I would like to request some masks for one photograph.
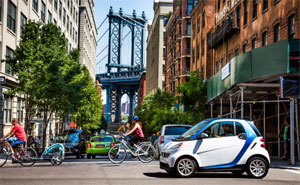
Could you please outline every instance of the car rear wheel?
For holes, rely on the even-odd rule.
[[[91,154],[87,154],[87,159],[91,159]]]
[[[254,158],[250,158],[247,163],[247,173],[250,177],[260,179],[266,176],[268,172],[269,166],[268,162],[263,158],[261,157],[252,157]]]
[[[195,161],[189,158],[181,158],[176,164],[176,171],[177,175],[179,175],[181,177],[191,177],[195,174],[196,170],[196,166]]]
[[[92,158],[95,159],[96,159],[96,155],[93,155]]]

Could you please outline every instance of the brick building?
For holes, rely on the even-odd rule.
[[[173,12],[167,23],[166,28],[166,60],[165,69],[166,73],[165,77],[166,87],[166,91],[176,93],[176,87],[185,81],[186,76],[190,74],[190,58],[191,50],[190,52],[191,40],[191,21],[190,19],[191,11],[198,1],[196,0],[173,0]]]

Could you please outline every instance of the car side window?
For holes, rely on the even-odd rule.
[[[219,123],[215,123],[207,128],[207,129],[203,132],[207,134],[209,138],[225,137],[228,136],[234,136],[234,127],[233,122],[217,122]]]
[[[205,129],[204,132],[205,133],[207,134],[209,138],[219,137],[219,133],[220,123],[214,123],[214,124]]]
[[[239,135],[240,134],[245,133],[244,127],[243,127],[241,123],[237,122],[235,122],[235,133],[236,131],[235,135]]]

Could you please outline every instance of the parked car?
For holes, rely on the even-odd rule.
[[[169,142],[183,134],[185,132],[192,127],[191,125],[177,124],[166,124],[168,125],[164,125],[161,129],[160,134],[155,141],[154,144],[153,144],[156,149],[157,153],[157,158],[159,158],[160,154],[161,148]]]
[[[112,136],[95,136],[91,138],[91,140],[87,143],[86,150],[86,154],[88,159],[92,158],[96,158],[97,155],[107,155],[109,151],[109,149],[115,145],[116,143],[116,141],[114,137]]]
[[[236,174],[241,174],[246,171],[248,175],[254,178],[262,178],[266,176],[268,172],[270,160],[269,155],[265,147],[264,140],[260,133],[253,123],[254,122],[238,119],[208,119],[201,122],[193,127],[178,138],[168,143],[162,150],[160,160],[160,168],[164,169],[168,172],[183,177],[192,177],[196,171],[230,171]]]

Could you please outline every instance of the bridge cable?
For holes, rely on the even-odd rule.
[[[102,53],[104,52],[107,47],[108,49],[108,45],[105,45],[107,46],[103,48],[96,56],[97,57]]]
[[[98,31],[100,28],[104,23],[108,17],[107,16],[97,29]]]
[[[108,28],[104,33],[105,34],[101,34],[103,35],[97,40],[97,43],[100,41],[109,30]]]

